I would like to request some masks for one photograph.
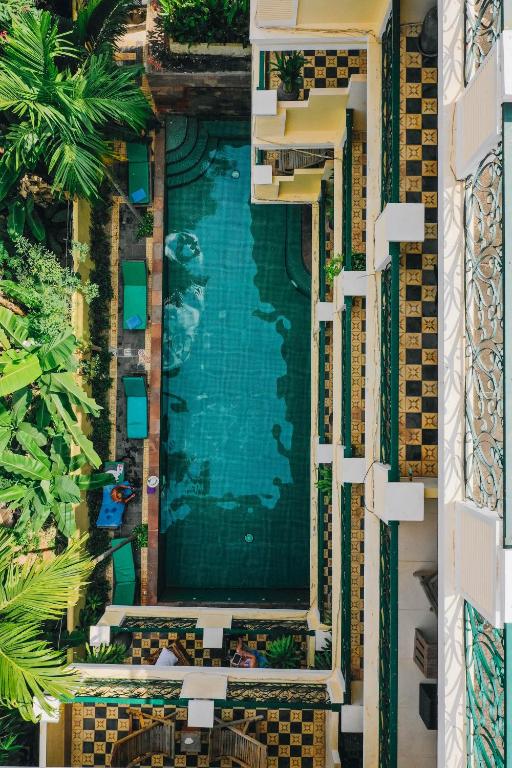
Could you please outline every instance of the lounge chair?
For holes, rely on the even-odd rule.
[[[132,142],[127,144],[127,153],[129,168],[129,198],[132,203],[136,205],[148,205],[151,201],[151,178],[150,165],[148,151],[148,144],[141,142]]]
[[[148,408],[146,386],[146,382],[143,376],[124,376],[123,381],[127,404],[127,410],[126,417],[127,423],[126,428],[128,439],[143,439],[148,437]]]
[[[110,484],[103,487],[103,491],[102,502],[96,525],[99,528],[118,529],[122,524],[125,507],[125,503],[121,502],[117,502],[112,499],[110,494],[116,484]]]
[[[123,328],[129,330],[142,330],[146,328],[147,324],[147,280],[146,261],[122,261],[123,290]]]
[[[114,587],[113,591],[112,604],[117,605],[133,605],[134,603],[136,578],[133,554],[132,543],[130,542],[117,550],[112,554],[114,579]],[[125,537],[111,540],[111,546],[114,547],[126,540]]]

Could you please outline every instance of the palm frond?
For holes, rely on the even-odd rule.
[[[69,602],[76,599],[79,588],[84,584],[92,569],[92,562],[83,552],[84,539],[74,540],[61,555],[47,559],[29,560],[22,564],[12,559],[13,545],[12,537],[4,531],[0,531],[0,566],[5,564],[6,552],[11,551],[11,561],[0,572],[0,612],[5,621],[14,621],[23,623],[28,615],[32,623],[42,622],[50,618],[59,618],[67,608]]]
[[[104,175],[104,159],[112,155],[112,150],[107,143],[96,137],[88,136],[87,145],[68,141],[63,137],[56,137],[49,159],[48,168],[53,175],[53,190],[65,190],[71,194],[91,199],[95,197]]]
[[[37,626],[31,624],[21,625],[4,621],[0,625],[0,704],[10,708],[17,708],[24,719],[29,720],[33,719],[33,697],[36,696],[44,710],[49,710],[45,700],[45,695],[61,698],[69,696],[77,680],[76,676],[66,665],[64,654],[51,648],[48,644],[37,636]]]
[[[79,11],[75,24],[74,38],[77,44],[94,53],[106,50],[110,51],[116,47],[116,42],[126,31],[129,11],[135,6],[134,0],[89,0]]]

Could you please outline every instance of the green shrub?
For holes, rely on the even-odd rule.
[[[132,533],[135,537],[135,546],[139,549],[143,548],[148,546],[148,527],[147,523],[141,523],[133,528]]]
[[[249,0],[160,0],[160,15],[164,29],[174,41],[181,43],[228,43],[235,42],[249,44]]]
[[[142,217],[137,229],[136,236],[137,240],[152,236],[153,232],[154,222],[154,216],[151,211],[147,211]]]
[[[343,268],[343,257],[340,255],[336,255],[331,258],[325,265],[325,270],[326,280],[331,286],[334,282],[335,277],[339,275]]]
[[[123,662],[126,652],[124,646],[118,643],[108,644],[102,644],[96,647],[92,647],[86,642],[85,663],[107,663],[118,664]]]
[[[0,270],[2,278],[5,283],[4,291],[14,302],[22,305],[28,309],[29,332],[36,341],[43,342],[52,341],[62,334],[64,325],[70,323],[72,299],[74,293],[78,290],[89,304],[98,294],[97,286],[89,281],[82,281],[80,275],[61,265],[56,255],[41,245],[32,243],[25,238],[17,238],[12,255],[5,250],[0,251]]]
[[[319,491],[329,498],[329,502],[332,501],[332,465],[323,465],[319,466],[318,471],[318,478],[315,484]]]
[[[294,669],[300,667],[301,653],[297,647],[292,636],[282,636],[269,642],[267,646],[266,656],[270,667],[278,669]]]

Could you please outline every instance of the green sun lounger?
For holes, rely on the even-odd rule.
[[[112,604],[117,605],[134,605],[136,577],[132,546],[131,541],[112,554],[113,561],[114,581]],[[113,547],[125,541],[124,537],[111,540],[111,546]]]
[[[148,205],[151,201],[151,180],[150,165],[148,151],[148,144],[140,142],[127,143],[127,151],[129,178],[129,183],[128,188],[130,201],[136,205]]]
[[[140,376],[123,376],[123,382],[125,391],[127,406],[127,437],[133,439],[145,439],[148,435],[148,409],[146,385],[144,377]]]
[[[142,330],[146,328],[147,324],[147,274],[145,261],[122,261],[123,290],[123,328],[129,330]]]

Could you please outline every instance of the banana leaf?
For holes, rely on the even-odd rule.
[[[20,199],[16,199],[8,204],[7,230],[10,237],[14,240],[23,236],[26,216],[26,211],[24,203]]]
[[[42,380],[44,384],[47,384],[50,393],[61,393],[66,394],[72,404],[79,406],[86,413],[90,413],[97,417],[101,409],[93,399],[89,397],[80,385],[76,381],[73,373],[67,372],[62,373],[52,373],[44,376]]]
[[[110,473],[94,473],[96,474],[80,475],[77,479],[77,484],[80,490],[94,490],[102,488],[106,485],[112,484],[113,480],[113,475]]]
[[[76,362],[73,354],[76,348],[76,338],[71,332],[65,332],[52,342],[42,345],[38,351],[38,355],[43,372],[51,371],[59,368],[68,370],[76,366]]]
[[[80,493],[80,489],[75,481],[72,477],[63,475],[56,477],[53,484],[53,492],[59,501],[67,503],[79,503],[81,498]]]
[[[69,538],[76,533],[76,520],[73,505],[69,503],[56,503],[52,510],[59,530],[65,537]]]
[[[32,401],[32,392],[28,387],[24,387],[15,392],[12,396],[11,405],[12,421],[17,426],[21,425],[26,415]]]
[[[47,438],[45,434],[37,429],[33,424],[26,422],[22,422],[17,429],[28,434],[34,441],[39,447],[45,446],[47,442]]]
[[[31,456],[49,469],[50,469],[51,465],[49,458],[41,449],[32,436],[24,430],[19,429],[16,433],[16,438],[22,448]]]
[[[28,324],[25,318],[20,317],[16,315],[10,310],[0,305],[0,325],[12,339],[22,346],[28,336]]]
[[[29,208],[27,199],[26,214],[26,222],[35,240],[40,243],[45,242],[46,238],[46,232],[42,221],[37,212],[33,209],[33,200],[30,198],[32,206]]]
[[[40,480],[51,479],[52,475],[50,469],[41,462],[29,456],[18,454],[8,450],[5,450],[0,453],[0,463],[6,472],[21,476],[31,480]]]
[[[18,500],[22,498],[27,494],[28,488],[22,485],[13,485],[7,488],[0,489],[0,503],[6,503]]]
[[[49,392],[48,399],[53,405],[57,415],[63,422],[74,442],[79,448],[93,467],[99,467],[101,463],[101,459],[94,449],[92,442],[87,438],[81,429],[74,416],[65,406],[59,394],[54,392]]]
[[[33,383],[40,377],[42,373],[38,358],[34,354],[29,354],[17,364],[14,362],[4,368],[3,374],[0,377],[0,396],[5,396],[13,393]]]

